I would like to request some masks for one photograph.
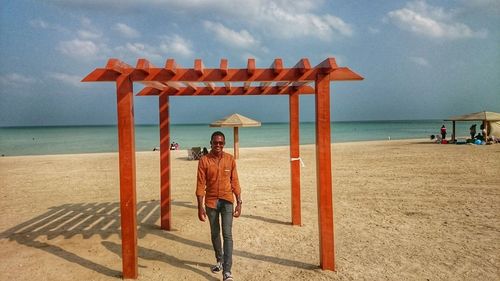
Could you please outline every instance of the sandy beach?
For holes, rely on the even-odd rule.
[[[278,278],[302,280],[500,280],[500,145],[437,145],[424,140],[369,142],[332,144],[335,232],[336,272],[320,270],[316,194],[315,150],[313,145],[301,146],[301,153],[305,166],[301,172],[302,227],[290,226],[290,171],[288,147],[241,148],[238,166],[244,201],[242,218],[235,219],[233,233],[235,242],[233,273],[236,280],[269,280]],[[118,157],[116,153],[92,154],[0,157],[0,248],[0,280],[121,280]],[[210,273],[209,267],[214,261],[207,223],[198,222],[194,192],[197,161],[188,161],[185,149],[172,154],[173,231],[167,232],[159,229],[159,152],[137,152],[137,183],[139,267],[139,280],[221,280],[221,276]]]

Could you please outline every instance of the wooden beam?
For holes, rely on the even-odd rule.
[[[185,85],[189,88],[195,91],[196,91],[198,87],[197,86],[197,85],[192,82],[184,82]]]
[[[291,93],[292,91],[301,94],[314,94],[314,89],[310,86],[290,87],[292,86],[286,87],[269,86],[271,87],[250,87],[245,90],[244,87],[233,87],[228,91],[226,87],[216,87],[212,90],[205,87],[199,87],[195,89],[188,87],[184,87],[176,89],[168,87],[161,91],[157,89],[149,87],[144,88],[138,95],[143,96],[157,95],[164,93],[170,96],[201,96],[212,95],[217,96],[230,95],[283,95]]]
[[[160,91],[165,89],[168,86],[164,84],[164,83],[156,81],[142,81],[138,83],[140,83],[146,86],[147,87],[154,88],[160,90]]]
[[[247,72],[249,76],[252,76],[255,72],[256,67],[255,66],[255,59],[251,58],[249,58],[247,62]]]
[[[273,82],[267,81],[265,82],[260,82],[259,87],[269,87],[272,83]]]
[[[310,84],[312,82],[292,82],[291,81],[290,86],[294,87],[298,87]]]
[[[212,91],[215,89],[215,83],[211,82],[204,82],[206,88]]]
[[[181,82],[166,82],[166,85],[171,88],[178,90],[182,88],[182,86],[183,86]]]
[[[136,279],[138,275],[137,227],[136,208],[136,180],[135,157],[134,115],[133,110],[133,85],[128,75],[122,75],[116,80],[117,94],[118,135],[119,160],[120,182],[120,201],[122,248],[122,256],[123,278]]]
[[[327,58],[315,67],[315,68],[320,70],[324,73],[329,73],[333,71],[334,69],[338,68],[335,58]]]
[[[329,76],[331,81],[346,81],[359,80],[363,80],[364,78],[360,75],[358,74],[346,67],[341,67],[336,69],[335,68],[332,72],[331,71]]]
[[[330,81],[327,74],[318,74],[315,84],[316,93],[315,97],[316,119],[316,154],[317,194],[319,230],[320,266],[323,270],[335,270],[333,206],[332,189],[331,157],[330,112]]]
[[[248,91],[249,87],[250,89],[251,83],[252,82],[244,82],[244,83],[243,87],[244,91]]]
[[[81,82],[89,82],[110,81],[116,81],[116,80],[120,74],[114,71],[110,71],[106,69],[101,68],[97,68],[90,73],[81,80]]]
[[[165,67],[166,72],[171,75],[175,75],[177,72],[177,65],[174,59],[170,58],[166,60]]]
[[[223,58],[222,60],[221,58],[220,65],[220,69],[222,76],[226,76],[228,72],[228,60]]]
[[[289,84],[290,86],[290,82],[277,82],[276,85],[279,89],[283,89],[287,87]]]
[[[155,66],[146,59],[142,58],[137,60],[136,69],[139,69],[147,71],[150,68],[155,68]]]
[[[306,58],[302,58],[294,67],[294,68],[299,69],[300,74],[303,74],[311,69],[311,66],[309,60]]]
[[[175,75],[170,74],[168,70],[164,68],[150,68],[148,77],[130,77],[134,81],[184,82],[243,82],[247,81],[256,82],[271,81],[276,82],[280,81],[299,82],[303,81],[314,82],[317,73],[325,72],[326,70],[313,68],[302,73],[296,68],[283,69],[279,74],[275,74],[273,69],[254,69],[253,74],[249,74],[247,69],[228,69],[226,73],[218,69],[211,69],[205,68],[201,77],[192,69],[181,69],[177,68]],[[85,78],[85,82],[98,81],[115,81],[118,76],[116,72],[100,68],[93,70],[93,74]],[[362,77],[347,68],[340,68],[333,70],[330,74],[330,80],[340,81],[347,80],[362,80]]]
[[[171,174],[170,151],[170,132],[169,128],[170,124],[169,103],[169,96],[165,94],[161,94],[159,97],[159,111],[160,133],[160,185],[161,219],[161,229],[167,230],[171,230]]]
[[[300,183],[300,165],[301,161],[300,156],[299,127],[300,122],[299,119],[299,94],[293,91],[289,96],[290,139],[290,156],[291,178],[291,209],[292,225],[301,225],[301,206]]]
[[[109,59],[105,67],[108,70],[114,71],[121,74],[125,74],[128,71],[132,71],[130,70],[135,69],[133,67],[120,60],[116,58],[113,58]]]
[[[195,59],[194,64],[194,68],[196,73],[200,76],[202,76],[204,72],[204,68],[203,63],[201,59]]]
[[[135,95],[140,96],[156,96],[160,94],[161,92],[161,91],[155,88],[151,87],[145,87],[137,94]]]
[[[273,63],[271,67],[273,70],[275,74],[279,74],[283,69],[283,63],[281,58],[276,58]]]

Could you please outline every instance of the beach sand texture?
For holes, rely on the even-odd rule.
[[[424,140],[341,143],[332,145],[335,232],[336,272],[320,270],[316,194],[315,150],[313,145],[302,146],[301,154],[306,166],[301,170],[302,213],[303,227],[290,226],[290,171],[288,147],[241,149],[238,167],[243,194],[243,216],[234,221],[234,259],[233,272],[236,280],[402,280],[500,280],[500,145],[479,146],[467,145],[436,145]],[[0,157],[0,236],[0,280],[119,280],[121,276],[121,247],[119,233],[119,182],[117,153],[8,157]],[[174,151],[172,157],[173,232],[159,230],[159,152],[137,152],[137,177],[139,280],[221,280],[221,276],[210,273],[209,267],[214,261],[210,240],[208,223],[198,222],[194,192],[197,161],[187,161],[185,151]]]

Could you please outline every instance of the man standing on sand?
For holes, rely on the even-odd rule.
[[[211,272],[216,273],[222,271],[224,281],[232,281],[233,279],[231,272],[233,244],[232,235],[232,228],[233,216],[237,218],[241,215],[241,190],[239,184],[235,160],[232,155],[222,151],[225,144],[225,137],[222,132],[217,131],[212,134],[210,143],[211,149],[210,153],[201,157],[198,164],[196,193],[198,205],[198,217],[200,221],[204,222],[208,216],[211,232],[211,239],[214,250],[217,263],[211,267]],[[221,225],[219,218],[221,219],[222,225],[223,247],[221,243],[220,231]],[[236,199],[236,206],[233,213],[234,196]]]

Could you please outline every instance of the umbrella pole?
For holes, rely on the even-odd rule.
[[[452,138],[452,142],[453,144],[456,140],[456,121],[454,121],[452,122],[453,126],[453,131]]]
[[[237,159],[239,158],[239,142],[238,131],[238,127],[234,127],[234,158]]]

